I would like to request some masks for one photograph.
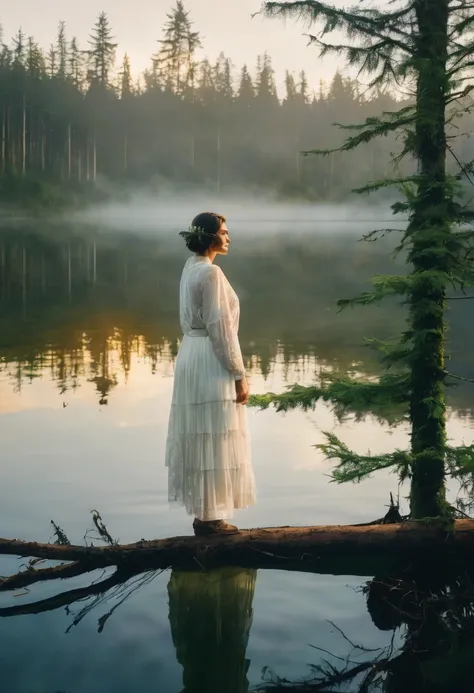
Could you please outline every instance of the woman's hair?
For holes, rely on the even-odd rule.
[[[205,253],[212,246],[215,241],[215,237],[218,233],[222,226],[226,221],[224,216],[214,213],[205,212],[197,215],[193,220],[189,231],[180,234],[184,239],[187,247],[191,252],[201,254]]]

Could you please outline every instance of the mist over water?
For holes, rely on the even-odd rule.
[[[402,228],[405,222],[402,216],[393,217],[389,204],[366,204],[294,203],[277,201],[267,198],[240,195],[221,197],[207,193],[199,194],[190,192],[154,198],[148,194],[132,195],[122,202],[112,202],[95,206],[87,210],[67,215],[64,220],[76,224],[92,225],[109,232],[132,232],[140,235],[153,237],[172,231],[185,230],[200,211],[215,211],[227,217],[229,228],[249,237],[261,232],[277,234],[307,233],[318,234],[356,235],[368,232],[379,225],[388,224],[396,228]]]

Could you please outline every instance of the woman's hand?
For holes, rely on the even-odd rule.
[[[243,379],[235,381],[236,398],[236,402],[241,405],[247,405],[249,400],[249,387],[247,379],[244,377]]]

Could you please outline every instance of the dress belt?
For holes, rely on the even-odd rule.
[[[186,332],[185,331],[185,336],[194,337],[199,337],[204,338],[209,336],[209,334],[207,330],[203,328],[204,329],[193,329]]]

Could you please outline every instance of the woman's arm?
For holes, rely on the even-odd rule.
[[[225,279],[219,267],[212,265],[206,275],[203,284],[203,320],[206,326],[215,354],[223,366],[234,375],[236,380],[245,379],[245,370],[239,341],[229,303]]]

